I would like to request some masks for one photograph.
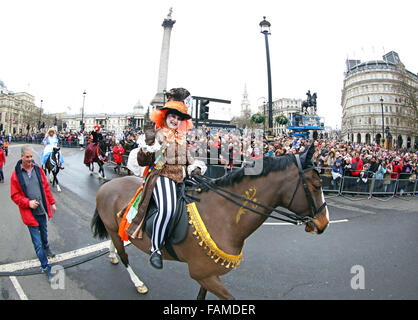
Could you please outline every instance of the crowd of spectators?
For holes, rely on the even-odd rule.
[[[313,158],[315,165],[320,168],[321,174],[332,177],[332,186],[338,187],[342,178],[347,177],[358,178],[353,180],[364,189],[368,187],[368,182],[372,177],[377,180],[378,187],[385,191],[392,192],[395,187],[394,183],[397,179],[408,180],[415,183],[418,169],[418,153],[411,150],[402,149],[388,150],[376,144],[369,145],[331,139],[318,139],[314,141],[316,149]],[[313,141],[309,139],[305,139],[286,136],[280,136],[268,141],[265,137],[247,133],[238,129],[212,129],[203,127],[189,131],[188,136],[188,148],[192,155],[196,157],[206,158],[208,163],[224,166],[229,169],[242,166],[250,160],[258,159],[264,156],[271,156],[276,157],[286,154],[302,153]],[[108,148],[111,153],[117,142],[123,147],[125,163],[130,151],[137,147],[136,141],[143,131],[126,130],[118,134],[103,132],[103,136],[108,142]],[[58,136],[61,146],[76,146],[82,148],[86,146],[90,137],[90,133],[74,132],[59,132]],[[31,142],[38,143],[43,140],[43,134],[38,135],[24,135],[0,136],[2,140]]]

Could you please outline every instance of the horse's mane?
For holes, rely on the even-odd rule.
[[[295,162],[295,156],[287,154],[278,157],[274,157],[268,156],[263,157],[263,165],[262,172],[258,175],[246,175],[253,178],[256,177],[265,176],[269,173],[273,171],[282,171],[288,167],[291,164]],[[245,167],[243,167],[213,181],[215,184],[221,186],[230,186],[242,180],[245,175]]]

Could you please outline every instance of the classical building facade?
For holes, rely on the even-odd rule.
[[[32,132],[37,131],[38,125],[42,115],[42,108],[35,106],[35,97],[28,93],[24,92],[19,92],[15,93],[8,90],[4,82],[0,80],[0,132],[6,134],[22,134],[27,132],[28,130]]]
[[[89,132],[93,130],[95,125],[100,125],[105,130],[109,132],[120,132],[129,127],[131,120],[131,124],[134,128],[143,127],[144,123],[145,113],[144,108],[139,100],[133,108],[133,112],[129,113],[104,113],[84,114],[85,131]],[[63,130],[68,131],[74,130],[75,131],[80,131],[81,127],[81,114],[61,114],[56,116],[62,123]]]
[[[42,106],[39,107],[35,105],[35,97],[29,93],[23,92],[15,93],[7,89],[6,85],[0,79],[0,133],[5,134],[22,134],[43,132],[47,131],[50,127],[54,126],[59,130],[68,131],[72,130],[79,131],[81,127],[81,114],[71,114],[61,113],[47,114],[43,112]],[[109,114],[104,113],[88,114],[84,114],[85,130],[92,131],[95,125],[101,125],[106,131],[121,132],[130,125],[135,128],[144,126],[145,110],[139,100],[133,108],[133,112],[116,114],[115,113]]]
[[[290,120],[294,115],[301,112],[302,99],[283,98],[272,101],[273,121],[273,132],[275,136],[283,134],[287,132],[286,125],[281,125],[276,122],[275,119],[279,114],[284,114],[286,118]],[[261,106],[258,106],[258,112],[259,112],[267,116],[268,108],[266,100]]]
[[[347,60],[341,101],[342,109],[342,136],[344,140],[353,142],[370,144],[375,143],[382,144],[383,140],[387,148],[409,148],[416,149],[418,141],[418,128],[417,99],[418,78],[416,73],[409,72],[400,60],[396,52],[391,51],[383,56],[383,60],[376,60],[364,62],[357,60]]]

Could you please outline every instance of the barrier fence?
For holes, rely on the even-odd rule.
[[[366,196],[369,198],[384,199],[407,195],[414,196],[418,196],[418,179],[405,178],[397,179],[384,178],[378,180],[373,172],[368,172],[368,176],[361,176],[361,172],[356,176],[344,174],[334,179],[332,173],[332,168],[328,167],[318,167],[321,173],[322,187],[323,191],[330,196]],[[212,163],[219,163],[219,159],[201,159],[197,157],[196,159],[204,160],[207,165],[207,169],[205,176],[212,178],[219,178],[227,174],[233,170],[238,170],[241,166],[232,166]],[[20,138],[12,138],[12,142],[19,142],[41,144],[41,139],[33,139],[24,137]],[[59,146],[74,148],[79,147],[78,138],[74,141],[70,141],[60,140]],[[121,167],[126,169],[128,154],[124,154]],[[114,165],[117,165],[113,160],[113,153],[109,151],[109,162]]]
[[[418,195],[417,184],[417,179],[408,178],[404,179],[393,179],[389,178],[377,179],[374,173],[368,171],[368,175],[361,176],[359,171],[359,176],[344,175],[333,178],[332,174],[320,174],[322,182],[322,188],[325,193],[344,196],[345,195],[350,195],[355,196],[362,195],[370,198],[374,197],[375,198],[390,197],[408,195]],[[320,170],[325,172],[331,170],[331,168],[317,168]]]

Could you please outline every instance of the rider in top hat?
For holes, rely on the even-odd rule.
[[[95,125],[93,131],[91,131],[92,141],[92,143],[96,143],[102,140],[103,138],[102,134],[100,133],[101,129],[102,128],[98,125]]]
[[[143,194],[139,204],[137,217],[145,213],[152,194],[158,210],[153,223],[153,230],[150,249],[151,253],[150,262],[157,270],[162,268],[161,248],[164,243],[166,228],[172,215],[176,210],[176,183],[182,183],[187,171],[189,175],[193,174],[204,174],[206,170],[205,164],[201,161],[193,159],[187,149],[187,142],[186,137],[187,131],[193,128],[191,117],[188,113],[188,106],[192,101],[189,91],[183,88],[170,89],[167,95],[167,101],[163,108],[153,110],[149,117],[155,124],[145,125],[145,134],[138,139],[139,150],[137,157],[139,166],[154,166],[146,181]],[[133,220],[127,232],[133,239],[138,235],[141,224]]]

